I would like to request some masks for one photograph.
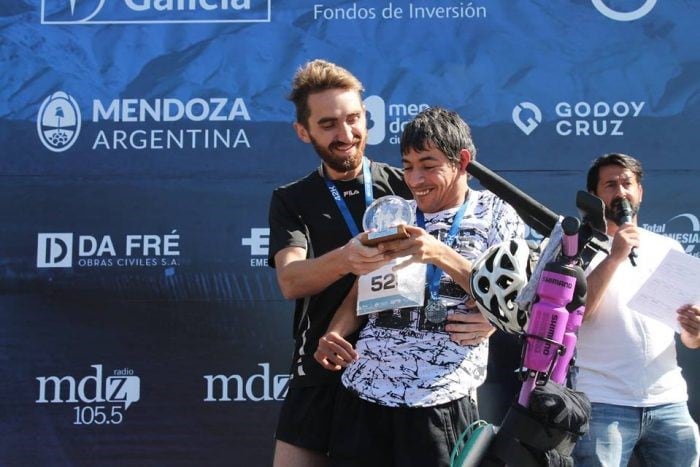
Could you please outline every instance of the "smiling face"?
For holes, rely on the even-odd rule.
[[[428,143],[424,150],[409,149],[402,157],[405,182],[411,191],[418,206],[424,213],[434,213],[461,205],[464,201],[468,189],[467,184],[466,166],[470,158],[468,151],[462,150],[460,154],[461,159],[460,163],[451,162],[443,152]]]
[[[606,165],[600,167],[598,173],[598,181],[595,190],[595,195],[602,199],[605,205],[605,215],[608,220],[608,224],[614,223],[618,216],[617,210],[613,208],[613,204],[616,199],[627,199],[632,207],[633,217],[636,217],[643,195],[643,187],[638,181],[636,176],[630,169],[616,165]]]
[[[309,118],[305,126],[297,122],[294,126],[300,139],[305,142],[312,144],[316,151],[323,161],[327,176],[332,179],[350,179],[359,175],[362,160],[367,140],[367,127],[365,111],[359,92],[353,90],[331,89],[308,95]]]

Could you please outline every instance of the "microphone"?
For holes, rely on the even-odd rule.
[[[632,223],[632,209],[630,204],[628,200],[623,198],[618,205],[620,206],[619,213],[618,226],[627,223]],[[635,258],[637,258],[637,254],[633,246],[629,254],[629,259],[633,266],[636,266]]]

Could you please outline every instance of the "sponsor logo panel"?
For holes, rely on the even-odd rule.
[[[524,101],[515,105],[512,110],[511,115],[514,124],[527,136],[532,135],[545,120],[553,120],[556,134],[565,137],[625,136],[625,126],[629,121],[640,116],[646,105],[646,101],[617,101],[613,102],[603,101],[590,102],[586,101],[571,102],[567,101],[560,101],[551,108],[544,108],[530,101]]]
[[[406,125],[419,113],[429,107],[429,104],[421,103],[386,102],[382,97],[375,95],[367,97],[364,101],[367,110],[368,132],[368,144],[377,145],[387,140],[390,144],[397,145],[400,143],[400,137]]]
[[[145,151],[226,150],[244,150],[253,148],[245,124],[252,121],[248,104],[243,97],[194,97],[184,100],[170,97],[149,99],[137,98],[128,98],[107,100],[93,99],[88,116],[92,124],[90,132],[83,128],[81,139],[91,150],[103,152],[108,151],[141,150]],[[37,130],[40,141],[49,150],[55,152],[66,151],[75,144],[81,134],[81,110],[76,100],[64,91],[57,91],[47,97],[40,106],[37,116]]]
[[[39,109],[37,117],[37,131],[40,140],[45,147],[51,151],[56,152],[62,152],[72,147],[78,138],[81,128],[81,114],[79,106],[73,97],[63,91],[58,91],[48,96],[42,103]]]
[[[269,237],[270,229],[264,228],[254,227],[250,229],[250,236],[241,238],[241,245],[250,248],[250,267],[264,267],[268,266]]]
[[[129,368],[116,369],[110,374],[105,374],[102,364],[89,365],[95,372],[84,376],[40,376],[35,378],[38,385],[36,404],[73,404],[72,424],[77,425],[119,425],[125,420],[127,411],[132,405],[140,400],[140,378],[134,374],[134,370]]]
[[[122,24],[213,23],[251,23],[271,21],[271,0],[41,0],[41,23],[48,25]]]
[[[621,11],[608,5],[614,3],[610,0],[592,0],[592,4],[600,13],[609,18],[616,21],[622,21],[624,22],[637,20],[645,16],[653,9],[656,4],[657,0],[637,0],[641,5],[637,8],[630,10],[625,10]]]
[[[696,257],[700,257],[700,219],[695,215],[691,213],[682,213],[672,217],[664,223],[642,223],[641,227],[651,231],[671,238],[681,243],[687,253]]]
[[[107,234],[37,233],[37,268],[65,268],[78,267],[82,268],[111,267],[129,267],[178,266],[180,262],[180,235],[176,229],[166,234],[127,234],[122,236]]]
[[[390,20],[473,20],[486,19],[488,15],[487,6],[480,5],[475,2],[461,2],[448,5],[435,5],[431,2],[393,2],[389,1],[382,6],[365,6],[358,2],[333,7],[318,3],[313,4],[312,16],[315,21],[367,21]]]
[[[217,374],[204,375],[205,385],[205,402],[245,402],[282,401],[286,396],[290,379],[290,374],[271,374],[270,363],[258,363],[259,373],[244,375],[234,373],[229,375]]]

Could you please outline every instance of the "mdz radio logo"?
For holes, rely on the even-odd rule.
[[[271,0],[41,0],[41,23],[50,25],[91,24],[140,24],[195,23],[250,23],[271,21]]]
[[[38,384],[38,397],[35,402],[39,404],[74,404],[73,425],[101,425],[120,424],[124,421],[125,413],[132,404],[140,400],[140,378],[134,375],[134,370],[127,368],[115,370],[111,376],[103,376],[103,367],[99,364],[90,365],[95,371],[94,375],[85,376],[78,380],[72,376],[46,376],[36,377]]]

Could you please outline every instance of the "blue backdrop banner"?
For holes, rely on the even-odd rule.
[[[700,256],[700,159],[696,153],[700,143],[700,4],[694,1],[618,0],[476,0],[376,0],[305,2],[287,0],[4,0],[0,5],[0,293],[2,377],[0,381],[0,462],[4,465],[270,465],[277,412],[288,385],[293,304],[282,297],[267,259],[268,238],[267,211],[272,189],[314,170],[320,159],[293,132],[294,108],[286,98],[295,69],[310,59],[325,58],[348,68],[363,81],[370,126],[368,157],[399,166],[399,138],[405,123],[427,106],[440,105],[456,110],[472,126],[479,160],[555,211],[578,216],[574,199],[592,159],[607,152],[624,152],[642,160],[646,173],[641,226],[679,240],[689,254]],[[518,364],[519,343],[507,335],[494,336],[488,379],[481,392],[482,415],[497,423],[520,386],[512,372]],[[700,384],[700,369],[681,346],[678,353],[690,389]],[[691,390],[690,410],[699,419],[700,401]]]

